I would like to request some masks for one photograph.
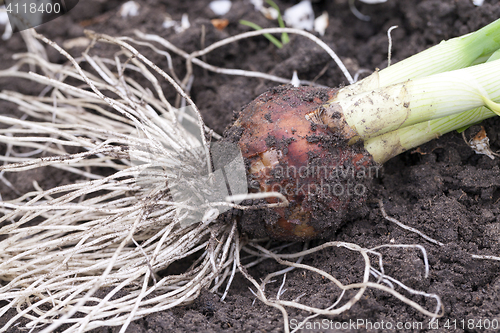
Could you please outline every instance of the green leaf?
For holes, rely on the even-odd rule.
[[[285,24],[282,18],[281,12],[280,12],[279,8],[274,1],[270,0],[266,0],[267,5],[268,4],[276,10],[277,10],[278,14],[278,21],[279,27],[284,28],[285,26]],[[285,44],[289,43],[290,40],[288,34],[286,33],[282,33],[281,39],[283,44]]]
[[[463,132],[472,126],[474,125],[468,125],[466,126],[465,126],[456,130],[458,132],[456,133],[461,133]]]
[[[283,46],[283,44],[276,38],[270,34],[267,33],[263,35],[277,47],[281,49]],[[262,27],[252,22],[244,20],[240,20],[239,23],[250,27],[256,30],[262,30]]]

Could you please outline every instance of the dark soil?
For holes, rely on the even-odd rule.
[[[382,199],[389,215],[445,244],[440,247],[383,219],[377,205],[368,205],[359,218],[347,224],[336,233],[332,240],[351,242],[367,248],[383,244],[422,244],[427,251],[431,275],[425,279],[421,253],[415,249],[382,249],[386,273],[412,288],[438,294],[444,303],[444,313],[435,332],[483,332],[486,321],[500,320],[500,261],[473,259],[472,254],[500,256],[500,159],[492,160],[484,155],[478,155],[465,144],[460,134],[450,133],[413,151],[405,153],[389,161],[377,179],[371,199]],[[330,24],[322,39],[335,50],[352,73],[361,68],[373,70],[387,65],[387,29],[394,25],[392,60],[396,62],[449,38],[473,31],[500,17],[500,1],[486,0],[482,7],[475,7],[470,0],[390,0],[383,4],[371,5],[355,2],[362,13],[371,17],[369,22],[359,20],[350,11],[347,0],[321,0],[312,2],[317,17],[325,10],[330,14]],[[208,8],[209,0],[141,0],[140,16],[124,19],[117,15],[121,1],[85,0],[69,13],[37,29],[61,45],[65,40],[82,36],[84,28],[116,36],[133,35],[133,29],[160,35],[189,53],[228,36],[249,30],[237,22],[242,18],[265,27],[277,26],[254,10],[249,0],[234,0],[231,11],[225,15],[230,24],[222,31],[215,29],[209,20],[216,17]],[[131,324],[127,332],[283,332],[283,317],[279,311],[254,301],[249,282],[237,274],[225,302],[219,302],[219,296],[205,292],[193,304],[154,314]],[[207,55],[205,61],[217,66],[260,71],[291,78],[295,69],[301,79],[313,80],[328,66],[317,82],[332,88],[347,83],[341,72],[321,49],[302,37],[291,36],[291,42],[279,50],[262,36],[229,45]],[[218,75],[196,68],[191,95],[203,113],[206,123],[220,134],[232,122],[234,112],[276,84],[258,79]],[[423,323],[423,329],[413,328],[405,332],[427,332],[429,319],[390,295],[376,290],[368,290],[360,301],[348,311],[333,318],[319,317],[312,320],[318,325],[324,319],[340,322],[370,321],[374,327],[359,326],[359,331],[378,332],[393,332],[397,323],[410,325]],[[287,274],[284,299],[291,300],[302,294],[304,304],[327,308],[338,297],[338,290],[319,276],[298,269]],[[359,255],[339,247],[318,252],[305,258],[304,263],[324,270],[345,283],[359,281],[362,273],[362,261]],[[6,68],[13,63],[11,54],[25,51],[21,36],[17,35],[0,45],[0,68]],[[191,27],[180,34],[161,27],[166,14],[179,21],[183,13],[188,13]],[[493,150],[500,150],[500,118],[483,122]],[[282,267],[269,259],[249,271],[258,280]],[[2,80],[0,88],[35,93],[41,88],[21,82]],[[30,189],[31,179],[6,175],[19,190]],[[418,296],[408,297],[431,311],[436,307],[434,300]],[[140,49],[155,63],[166,69],[166,60],[146,49]],[[349,325],[341,330],[321,328],[303,331],[330,332],[358,332]],[[289,318],[299,321],[309,315],[305,312],[289,309]],[[283,280],[279,279],[267,286],[269,295],[275,294]],[[174,65],[179,77],[185,72],[181,59],[174,58]],[[1,103],[0,113],[16,114],[11,104]],[[45,179],[45,185],[56,179],[33,172],[34,179]],[[296,2],[276,0],[277,5],[284,10]],[[0,190],[3,197],[16,197],[1,183]],[[166,98],[174,99],[174,90],[165,82]],[[52,61],[62,62],[62,58],[53,49],[49,54]],[[120,328],[101,328],[94,332],[117,332]],[[480,129],[476,126],[465,133],[469,137]],[[1,326],[9,319],[7,315],[0,319]],[[82,49],[70,49],[76,55]],[[392,323],[393,329],[387,329],[387,323]],[[19,332],[16,327],[8,332]],[[291,250],[302,248],[300,244]]]

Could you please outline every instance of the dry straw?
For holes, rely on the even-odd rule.
[[[46,87],[39,95],[28,95],[6,90],[0,91],[0,100],[11,102],[23,115],[19,118],[0,115],[0,147],[4,153],[0,158],[0,179],[16,193],[16,185],[7,181],[10,173],[22,173],[37,169],[59,174],[63,171],[68,182],[52,188],[43,188],[34,180],[32,192],[19,193],[18,199],[0,201],[0,316],[15,313],[0,330],[5,333],[15,326],[47,333],[59,328],[66,332],[82,332],[104,326],[120,326],[123,333],[131,321],[153,313],[191,302],[206,288],[226,299],[233,276],[239,272],[251,282],[255,296],[266,304],[277,308],[283,313],[285,331],[289,333],[287,306],[313,313],[306,320],[318,315],[335,315],[346,311],[361,298],[367,287],[385,291],[430,317],[438,317],[442,306],[438,296],[410,289],[384,273],[382,256],[377,248],[369,249],[343,242],[331,242],[293,254],[279,254],[290,243],[273,249],[266,240],[243,240],[238,231],[236,221],[226,222],[218,218],[218,206],[235,204],[207,202],[203,208],[205,213],[198,223],[183,223],[191,211],[199,209],[196,199],[187,198],[182,202],[173,200],[168,186],[180,182],[197,189],[197,179],[176,171],[192,168],[209,170],[208,141],[220,138],[204,125],[195,105],[188,96],[193,64],[221,73],[259,77],[282,82],[288,80],[260,73],[216,68],[197,58],[227,43],[265,33],[285,32],[300,34],[316,41],[340,62],[328,46],[306,32],[293,29],[265,29],[224,40],[192,54],[185,53],[158,36],[137,33],[139,40],[119,38],[88,32],[91,46],[79,57],[75,59],[53,42],[31,30],[22,32],[30,52],[16,55],[17,65],[0,72],[0,76],[40,83]],[[332,306],[322,309],[299,302],[302,295],[283,295],[284,281],[276,296],[266,294],[265,287],[272,278],[298,268],[319,274],[339,288],[339,294],[332,296]],[[360,254],[364,262],[361,282],[343,285],[338,278],[301,262],[305,255],[332,247],[342,247]],[[198,149],[200,141],[178,121],[179,111],[168,102],[156,78],[158,74],[170,83],[182,98],[195,112],[195,116],[184,115],[185,119],[200,127],[202,149]],[[170,51],[185,58],[188,74],[181,80],[175,74],[170,61],[169,75],[148,60],[129,43],[147,46],[170,59]],[[247,269],[270,258],[289,268],[268,275],[258,284]],[[66,64],[49,63],[40,40],[55,48],[70,61]],[[435,298],[435,310],[428,311],[401,293]],[[114,56],[108,58],[93,54],[96,43],[112,44],[116,49]],[[189,268],[177,272],[169,266],[178,261],[190,264]],[[138,82],[138,75],[153,88],[146,88]],[[408,245],[422,251],[426,260],[425,250],[421,246]],[[150,43],[161,44],[167,51],[159,49]],[[371,260],[378,258],[378,266],[372,266]],[[249,256],[240,258],[245,251]]]

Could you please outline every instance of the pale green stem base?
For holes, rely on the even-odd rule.
[[[376,162],[383,163],[395,156],[401,153],[425,143],[449,132],[471,125],[475,124],[485,119],[495,116],[496,114],[485,107],[481,107],[475,109],[463,112],[457,115],[453,115],[417,124],[403,128],[375,137],[369,139],[364,142],[365,148],[373,157]]]
[[[379,71],[374,74],[347,87],[340,93],[348,95],[355,94],[402,82],[408,80],[445,72],[467,67],[480,61],[486,60],[488,56],[500,48],[500,19],[499,19],[477,31],[472,33],[445,41],[437,45]]]
[[[496,102],[500,100],[500,59],[450,72],[442,73],[420,78],[355,95],[336,99],[330,102],[340,107],[349,126],[354,129],[363,140],[405,127],[435,119],[442,118],[486,105],[493,109]]]
[[[448,132],[474,124],[500,113],[500,104],[496,103],[500,100],[500,19],[473,33],[449,40],[373,74],[357,83],[341,89],[327,110],[341,110],[348,125],[358,133],[360,139],[365,140],[365,147],[372,155],[377,162],[382,163],[407,150],[418,146]]]

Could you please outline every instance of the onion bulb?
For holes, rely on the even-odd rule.
[[[224,139],[238,145],[246,164],[249,192],[276,192],[286,197],[289,206],[260,209],[253,213],[243,212],[238,221],[243,232],[255,237],[268,235],[278,240],[304,240],[329,237],[338,230],[349,214],[362,205],[366,198],[373,178],[378,176],[379,167],[390,158],[451,131],[463,128],[500,113],[500,19],[474,33],[449,40],[369,76],[349,86],[338,89],[282,86],[266,92],[244,107],[235,123],[226,133]],[[266,197],[267,203],[278,203],[278,197]]]

